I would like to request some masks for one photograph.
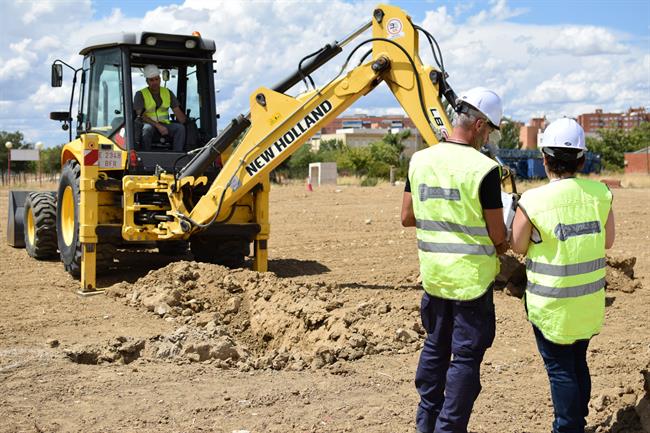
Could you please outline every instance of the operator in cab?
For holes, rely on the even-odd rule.
[[[497,255],[508,250],[501,199],[500,168],[496,162],[481,153],[479,149],[488,142],[490,133],[498,130],[502,116],[502,101],[495,92],[481,87],[469,90],[457,100],[457,112],[452,133],[445,141],[415,153],[410,162],[407,184],[404,192],[401,218],[403,227],[415,226],[422,284],[424,289],[420,308],[422,324],[427,333],[415,377],[415,383],[420,399],[416,414],[416,430],[421,433],[466,432],[474,403],[480,392],[480,367],[485,353],[495,339],[495,310],[493,300],[493,284],[500,267]]]
[[[180,108],[179,101],[171,90],[161,86],[161,79],[158,67],[150,64],[144,67],[144,75],[148,86],[136,92],[133,105],[136,115],[141,116],[143,122],[142,139],[143,150],[148,151],[152,150],[152,143],[156,134],[172,142],[173,152],[183,152],[185,144],[185,128],[186,116]],[[171,123],[169,113],[170,108],[180,123]]]
[[[615,236],[612,194],[606,185],[600,182],[575,177],[584,164],[586,147],[583,128],[573,119],[564,118],[551,123],[544,132],[541,145],[544,166],[550,182],[543,186],[523,192],[513,223],[512,248],[515,252],[526,255],[526,271],[528,281],[525,294],[525,302],[528,319],[532,325],[538,348],[548,374],[554,410],[553,433],[584,433],[591,391],[591,381],[586,356],[590,339],[600,332],[605,317],[605,281],[606,265],[605,250],[612,247]]]

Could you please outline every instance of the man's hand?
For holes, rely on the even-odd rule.
[[[510,247],[509,243],[506,241],[503,242],[495,246],[497,254],[498,255],[504,254]]]
[[[155,125],[160,134],[164,136],[167,135],[168,135],[169,132],[167,128],[163,125],[159,123]]]

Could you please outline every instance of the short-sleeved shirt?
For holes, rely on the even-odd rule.
[[[145,111],[144,104],[144,98],[140,90],[136,92],[134,97],[133,108],[136,113],[142,113]],[[177,107],[180,105],[178,100],[172,91],[170,89],[170,108],[172,109]],[[158,108],[162,105],[162,100],[159,93],[155,93],[151,92],[153,98]]]
[[[501,180],[499,167],[496,167],[488,173],[483,179],[480,185],[479,194],[479,198],[483,209],[499,209],[503,207],[501,196]],[[407,176],[406,184],[404,191],[411,193],[411,188],[410,181]],[[456,143],[449,141],[447,143],[462,145],[466,144]]]

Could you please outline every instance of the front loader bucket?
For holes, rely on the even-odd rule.
[[[8,202],[7,238],[7,244],[16,248],[25,248],[24,235],[24,205],[26,198],[31,191],[15,191],[9,191]]]

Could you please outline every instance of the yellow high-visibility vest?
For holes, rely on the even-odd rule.
[[[470,300],[480,297],[490,287],[499,271],[499,263],[494,245],[489,237],[479,197],[479,191],[482,179],[499,164],[469,146],[443,142],[414,153],[410,163],[409,172],[414,213],[416,220],[416,231],[422,283],[426,292],[436,297],[458,300]]]
[[[540,234],[541,242],[529,244],[526,263],[528,280],[526,292],[526,303],[529,320],[542,332],[546,339],[558,344],[571,344],[578,340],[590,338],[599,332],[604,321],[605,303],[605,225],[611,208],[612,194],[604,184],[586,179],[569,178],[552,182],[544,186],[527,191],[521,197],[519,205]]]
[[[160,95],[162,103],[161,106],[156,109],[156,103],[148,87],[144,87],[141,91],[144,101],[144,106],[145,110],[144,115],[158,122],[167,124],[170,123],[169,116],[169,111],[171,100],[170,92],[167,88],[161,87],[160,90]]]

